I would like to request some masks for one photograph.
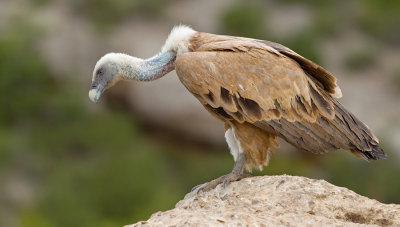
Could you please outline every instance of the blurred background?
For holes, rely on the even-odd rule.
[[[389,158],[381,161],[367,162],[357,159],[348,152],[338,151],[322,156],[302,153],[282,142],[268,166],[256,175],[290,174],[325,180],[386,203],[400,203],[400,102],[400,0],[329,1],[309,0],[305,1],[291,0],[271,1],[184,0],[0,0],[0,226],[119,226],[146,219],[155,211],[171,209],[192,187],[229,172],[234,164],[224,140],[222,123],[214,120],[182,86],[174,73],[152,83],[122,82],[107,92],[97,106],[88,100],[88,90],[94,65],[101,56],[108,52],[124,52],[144,59],[158,52],[174,24],[185,23],[200,31],[265,39],[281,43],[323,66],[336,76],[344,94],[341,102],[367,124],[378,137]]]

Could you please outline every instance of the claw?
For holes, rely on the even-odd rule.
[[[200,192],[204,191],[203,190],[203,187],[200,187],[196,193],[197,195],[201,193]]]
[[[213,189],[220,184],[225,188],[227,184],[231,182],[240,180],[247,177],[251,176],[253,175],[243,173],[244,169],[245,159],[244,153],[240,154],[236,161],[233,169],[232,172],[226,175],[220,177],[211,181],[206,184],[202,185],[198,185],[192,188],[192,192],[193,191],[197,189],[197,194],[198,194],[202,191],[208,191],[212,189]]]
[[[196,190],[198,187],[197,194],[198,194],[202,191],[208,191],[215,188],[220,184],[225,188],[230,182],[237,181],[250,176],[252,175],[240,173],[234,173],[232,172],[226,175],[225,175],[213,180],[202,186],[197,186],[193,189]]]
[[[227,181],[226,177],[223,181],[223,185],[222,183],[223,188],[226,188]]]
[[[191,190],[191,192],[195,191],[195,190],[201,186],[202,185],[198,185],[194,186]]]

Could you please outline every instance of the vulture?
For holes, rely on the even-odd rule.
[[[150,81],[160,78],[169,72],[175,70],[181,82],[200,102],[209,113],[223,122],[225,126],[225,138],[235,162],[232,172],[216,179],[200,187],[199,191],[207,191],[222,183],[225,184],[248,176],[243,170],[250,171],[254,168],[261,168],[268,163],[274,147],[279,147],[278,136],[300,150],[320,154],[340,149],[349,150],[356,156],[368,160],[385,159],[386,155],[379,146],[379,142],[369,128],[348,110],[337,100],[342,94],[334,76],[322,67],[280,44],[263,40],[198,32],[185,25],[180,25],[173,28],[160,52],[151,58],[142,59],[120,53],[108,53],[99,60],[95,66],[89,93],[90,99],[96,104],[103,92],[121,80]]]

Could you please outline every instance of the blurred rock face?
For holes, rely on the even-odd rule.
[[[199,101],[192,96],[180,82],[175,72],[173,72],[161,79],[150,83],[122,83],[111,89],[109,94],[110,102],[114,102],[124,100],[123,105],[125,105],[126,109],[143,120],[155,130],[157,134],[168,134],[177,136],[181,139],[185,139],[189,141],[193,142],[217,145],[224,145],[223,134],[224,136],[223,123],[211,116],[202,106]]]

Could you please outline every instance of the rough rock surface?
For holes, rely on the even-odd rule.
[[[281,175],[283,176],[270,176],[254,177],[231,183],[224,188],[220,186],[213,190],[197,194],[193,192],[186,195],[184,199],[177,203],[174,209],[163,212],[154,213],[149,219],[126,227],[141,226],[400,226],[400,205],[394,204],[384,204],[372,199],[359,195],[348,189],[335,186],[323,180],[316,180],[303,177]]]

